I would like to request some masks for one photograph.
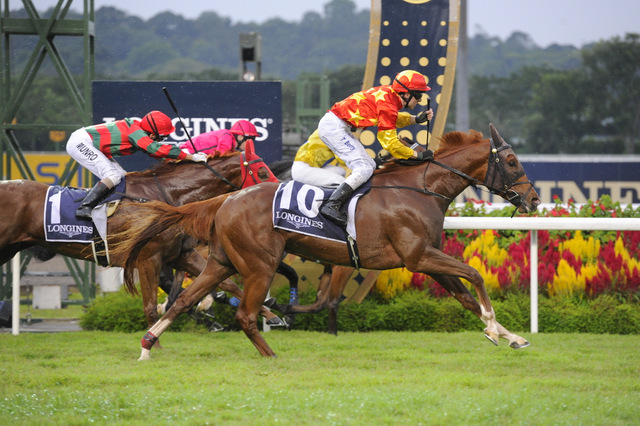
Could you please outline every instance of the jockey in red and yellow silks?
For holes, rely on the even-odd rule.
[[[403,145],[398,138],[396,128],[404,125],[425,123],[433,117],[433,110],[424,111],[416,115],[407,116],[398,112],[403,108],[413,109],[418,103],[424,93],[430,89],[427,85],[425,76],[415,71],[407,70],[397,74],[392,84],[375,87],[367,90],[355,93],[342,101],[335,103],[332,107],[321,119],[318,126],[319,137],[336,156],[341,159],[352,172],[336,189],[321,209],[322,214],[340,226],[346,226],[346,217],[340,210],[353,191],[369,179],[375,169],[375,162],[367,153],[363,146],[352,133],[352,129],[373,126],[378,126],[378,138],[381,145],[395,157],[404,159],[411,158],[424,159],[431,151],[426,151],[418,153],[412,149]]]
[[[342,166],[346,167],[345,162],[335,155],[320,138],[318,130],[312,133],[304,144],[300,146],[296,154],[291,170],[291,175],[294,180],[312,185],[327,187],[332,187],[340,185],[345,179],[346,171]],[[411,124],[411,114],[402,111],[397,114],[396,128],[401,128]],[[388,151],[391,144],[385,142],[382,146]],[[403,147],[412,154],[412,150],[403,145]],[[379,131],[378,137],[381,141],[383,137]],[[403,158],[400,154],[395,157]]]

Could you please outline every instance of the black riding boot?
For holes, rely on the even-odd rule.
[[[76,211],[76,218],[83,219],[91,219],[91,212],[94,207],[101,201],[105,198],[110,190],[107,185],[102,182],[98,182],[87,194],[82,202],[80,206]]]
[[[332,194],[327,202],[321,207],[321,214],[336,224],[344,228],[347,222],[347,215],[341,213],[340,209],[353,193],[354,189],[350,187],[347,183],[343,182],[336,189]]]

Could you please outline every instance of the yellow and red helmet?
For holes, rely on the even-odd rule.
[[[412,94],[417,93],[423,93],[432,89],[427,85],[425,76],[416,71],[410,70],[406,70],[397,74],[392,84],[392,89],[397,92],[407,92]]]

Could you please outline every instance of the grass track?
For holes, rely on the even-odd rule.
[[[572,334],[526,334],[533,346],[517,352],[507,347],[505,340],[499,348],[491,345],[480,332],[451,333],[343,333],[336,337],[322,333],[273,331],[265,336],[280,358],[263,360],[242,333],[199,334],[166,332],[161,340],[165,349],[152,351],[151,362],[138,362],[140,334],[84,332],[45,334],[0,335],[0,418],[6,424],[258,424],[430,424],[560,424],[636,425],[640,416],[640,336]]]

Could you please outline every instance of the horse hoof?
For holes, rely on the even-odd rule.
[[[220,324],[219,323],[214,321],[209,327],[209,331],[212,332],[217,332],[224,331],[224,327]]]
[[[263,304],[265,306],[269,308],[271,308],[274,306],[276,302],[276,298],[272,297],[267,299],[266,299]]]
[[[270,318],[270,319],[266,321],[266,324],[272,327],[278,327],[283,326],[283,327],[287,325],[282,319],[276,316],[277,317]]]
[[[494,333],[486,332],[485,330],[485,337],[495,345],[498,346],[499,342],[498,341],[498,335]]]
[[[509,346],[514,349],[522,349],[527,347],[530,346],[530,342],[529,342],[525,340],[522,343],[516,341],[512,342],[511,342]]]

